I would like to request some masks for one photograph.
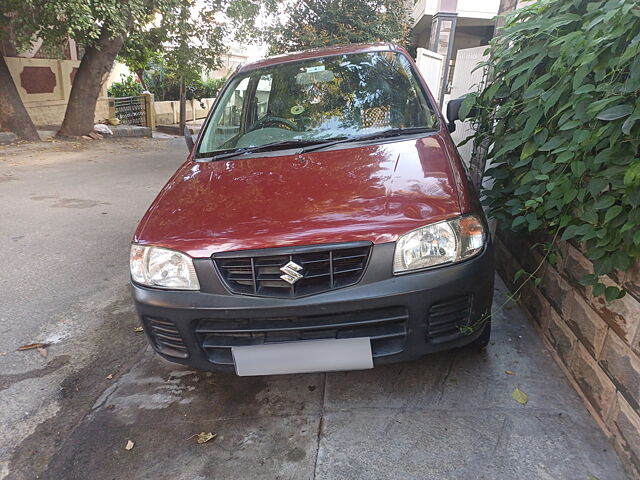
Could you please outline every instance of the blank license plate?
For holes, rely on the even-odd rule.
[[[231,347],[237,375],[247,376],[347,370],[357,370],[373,368],[370,338],[362,338],[315,340],[247,346]]]

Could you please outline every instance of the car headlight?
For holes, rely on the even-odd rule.
[[[397,242],[394,257],[394,275],[420,269],[424,269],[444,264],[458,262],[469,258],[479,253],[483,248],[486,240],[485,229],[482,219],[475,215],[467,215],[428,225],[409,232],[400,237]]]
[[[180,252],[158,247],[132,244],[130,255],[130,270],[133,281],[140,284],[152,287],[168,289],[193,290],[200,290],[200,285],[191,258],[187,255]]]

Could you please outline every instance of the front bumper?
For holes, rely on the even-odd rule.
[[[471,342],[480,335],[481,329],[469,334],[460,330],[462,326],[474,325],[492,307],[494,268],[493,249],[490,240],[484,251],[476,257],[458,264],[397,276],[391,274],[394,243],[373,245],[368,267],[358,285],[300,298],[270,298],[231,294],[218,277],[211,259],[195,259],[194,264],[203,290],[196,292],[159,290],[132,284],[133,295],[137,310],[153,348],[168,360],[205,370],[234,371],[231,346],[326,338],[371,337],[375,365],[416,359],[428,353],[462,346]]]

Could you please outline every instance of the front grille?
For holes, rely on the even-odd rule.
[[[461,327],[468,325],[472,302],[472,295],[465,295],[438,302],[432,305],[429,310],[427,333],[433,343],[438,343],[447,341],[461,334]]]
[[[145,316],[143,319],[158,351],[166,355],[179,358],[188,358],[189,355],[187,347],[184,342],[180,333],[174,324],[168,320]]]
[[[366,241],[326,246],[301,247],[286,249],[267,249],[259,251],[252,251],[216,254],[213,258],[221,277],[231,292],[240,294],[273,297],[296,297],[328,291],[357,283],[362,277],[370,254],[371,244]],[[283,273],[280,269],[291,261],[303,268],[299,272],[303,277],[292,285],[280,278]]]
[[[397,354],[405,349],[407,333],[407,310],[403,307],[389,307],[372,310],[368,310],[337,314],[261,319],[244,319],[224,320],[202,319],[197,322],[195,331],[197,340],[210,362],[220,365],[234,365],[230,347],[307,340],[355,338],[362,337],[370,337],[373,358]]]

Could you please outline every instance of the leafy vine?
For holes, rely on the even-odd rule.
[[[501,228],[521,232],[560,232],[560,239],[583,244],[595,271],[580,280],[586,285],[593,285],[593,295],[604,295],[609,301],[624,295],[624,291],[600,283],[600,277],[617,269],[625,272],[640,254],[640,79],[640,3],[628,0],[542,0],[508,15],[503,31],[489,45],[490,60],[478,66],[488,68],[491,75],[482,91],[467,95],[459,113],[463,118],[475,109],[476,132],[472,138],[475,146],[490,145],[487,155],[489,167],[484,174],[493,182],[483,193],[485,203]]]

